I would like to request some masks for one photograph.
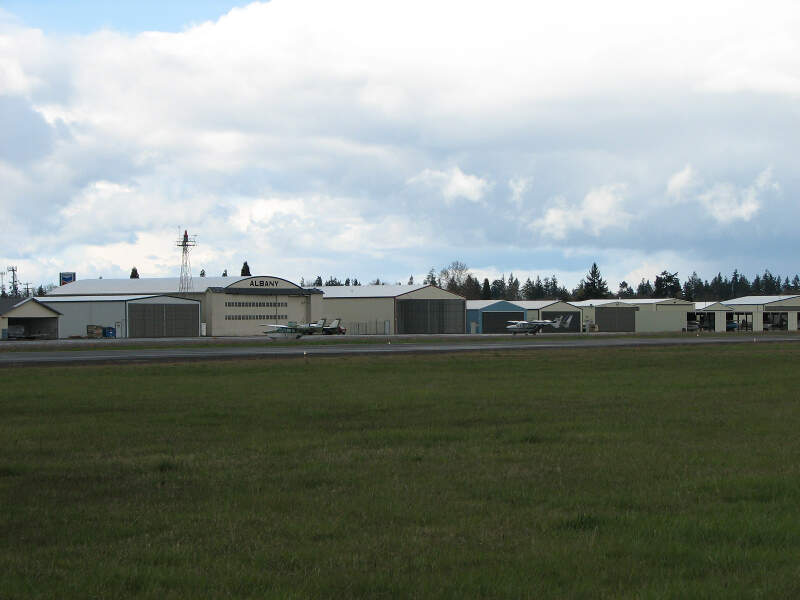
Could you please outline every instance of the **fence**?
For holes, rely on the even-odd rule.
[[[346,322],[342,324],[347,329],[347,335],[389,335],[391,332],[391,322],[388,320],[373,320],[375,321],[352,322]]]

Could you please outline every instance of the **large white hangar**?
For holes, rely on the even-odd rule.
[[[198,325],[190,334],[185,328],[185,335],[239,336],[262,335],[265,323],[286,324],[290,322],[309,322],[319,320],[322,310],[322,292],[316,289],[305,289],[285,279],[269,276],[249,277],[199,277],[193,279],[190,292],[180,291],[180,278],[100,279],[78,280],[55,289],[40,300],[46,303],[52,301],[53,307],[60,299],[73,298],[60,306],[74,306],[66,310],[75,315],[83,315],[76,323],[85,320],[85,315],[99,315],[114,312],[115,316],[108,326],[115,326],[128,337],[173,337],[168,332],[175,333],[179,314],[186,327],[190,319]],[[119,311],[120,302],[128,306],[123,317]],[[71,331],[73,324],[65,324],[61,330]],[[194,317],[187,316],[193,310]]]
[[[356,335],[391,334],[452,334],[465,332],[465,301],[463,297],[432,285],[369,285],[365,286],[325,286],[318,288],[324,293],[322,301],[322,316],[328,321],[338,318],[342,319],[342,327],[347,328],[347,333]]]

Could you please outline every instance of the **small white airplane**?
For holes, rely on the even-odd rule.
[[[556,329],[561,328],[568,328],[573,317],[572,315],[566,315],[554,320],[541,320],[519,321],[508,321],[509,325],[505,328],[514,335],[518,333],[529,334],[534,335],[542,331],[543,327],[550,326]]]
[[[286,325],[274,324],[261,324],[269,329],[263,332],[269,337],[282,337],[286,338],[293,337],[297,340],[304,335],[312,335],[315,333],[324,333],[325,329],[325,319],[323,318],[315,323],[302,323],[290,322]]]

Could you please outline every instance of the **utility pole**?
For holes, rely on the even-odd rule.
[[[17,266],[8,266],[7,269],[11,274],[11,297],[19,297],[19,283],[17,277]]]

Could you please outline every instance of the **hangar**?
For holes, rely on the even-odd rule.
[[[772,296],[747,296],[724,301],[723,303],[732,312],[731,317],[733,321],[738,323],[739,330],[766,331],[772,330],[787,331],[794,331],[798,330],[800,307],[800,295],[774,295]]]
[[[557,300],[515,301],[500,300],[472,300],[467,302],[467,328],[470,333],[507,333],[506,327],[509,321],[516,320],[550,320],[572,316],[567,327],[558,329],[550,327],[545,328],[544,332],[552,332],[563,333],[580,331],[581,321],[581,309],[573,304]]]
[[[202,277],[193,279],[190,292],[180,292],[180,278],[116,279],[91,279],[74,281],[53,290],[40,300],[56,305],[57,299],[71,297],[69,312],[73,315],[101,314],[109,320],[109,326],[115,326],[128,337],[172,337],[169,332],[188,331],[195,319],[188,314],[196,310],[198,326],[189,335],[237,336],[262,335],[265,323],[286,324],[291,321],[308,322],[317,320],[321,315],[321,291],[314,289],[305,289],[285,279],[269,276],[250,277]]]
[[[166,296],[133,295],[135,296],[114,295],[100,296],[47,296],[40,298],[42,304],[59,311],[62,316],[58,337],[65,338],[87,336],[87,327],[95,326],[103,328],[107,332],[103,337],[129,338],[184,337],[195,337],[200,335],[200,301]]]
[[[323,291],[321,316],[330,321],[336,318],[342,318],[342,325],[349,334],[363,335],[380,334],[448,334],[465,332],[465,301],[463,297],[432,285],[369,285],[365,286],[324,286],[316,289]]]
[[[682,331],[686,329],[689,315],[695,308],[693,302],[671,298],[654,299],[631,298],[627,299],[601,299],[578,301],[571,304],[583,308],[583,320],[585,328],[590,331],[593,327],[602,332],[657,332]]]
[[[61,314],[56,310],[45,305],[35,298],[22,299],[18,297],[0,298],[0,339],[55,339],[59,337],[59,321]]]

